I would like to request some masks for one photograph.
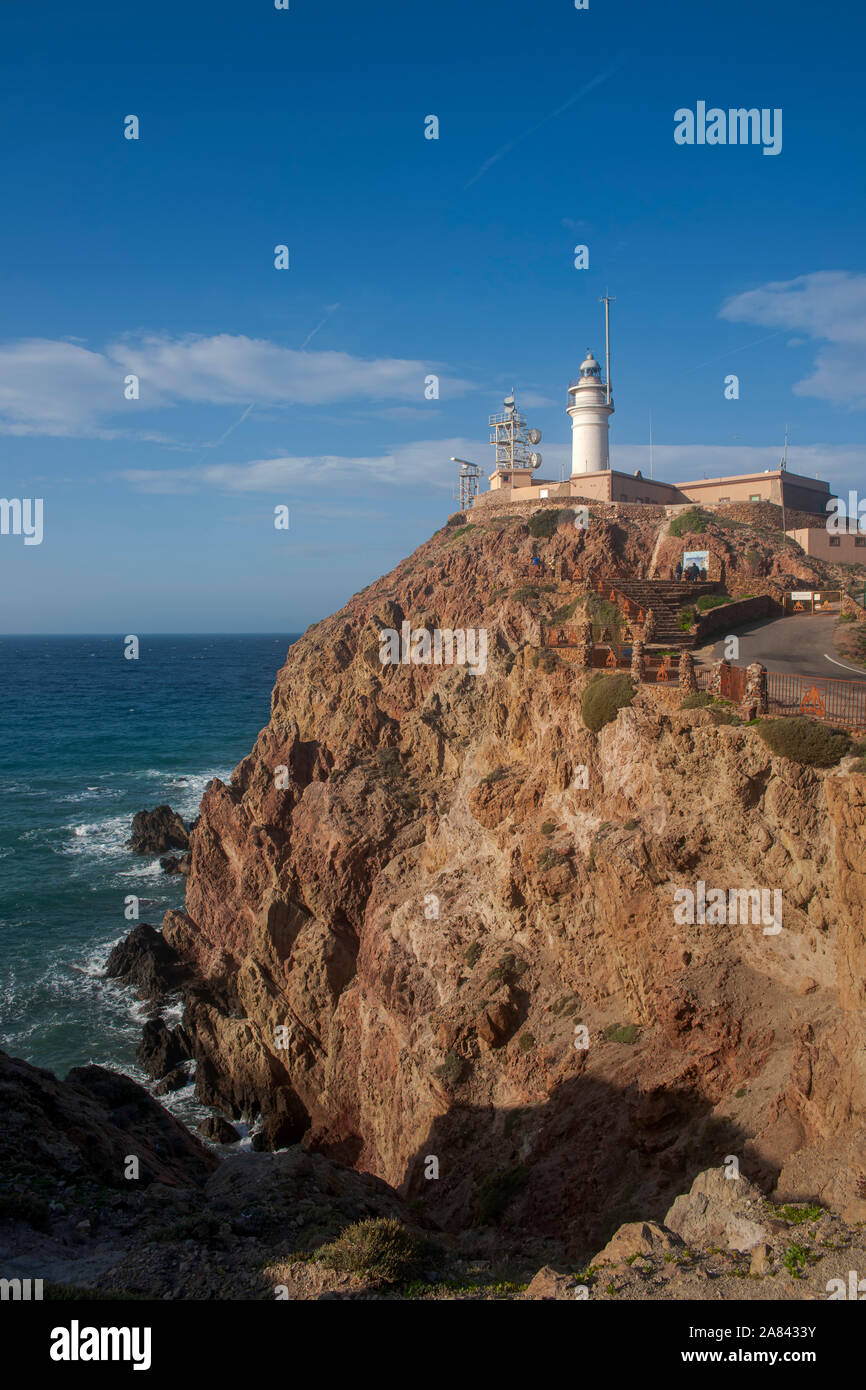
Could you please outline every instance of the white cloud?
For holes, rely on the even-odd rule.
[[[277,407],[293,405],[319,406],[349,400],[423,401],[425,376],[437,370],[442,395],[454,396],[472,388],[469,383],[442,374],[435,363],[385,357],[367,359],[336,351],[303,351],[240,335],[221,334],[213,336],[123,338],[96,352],[69,342],[33,338],[0,346],[0,428],[7,433],[114,437],[128,430],[128,420],[151,408],[192,404]],[[140,399],[135,402],[124,400],[124,378],[130,373],[140,377]],[[123,431],[105,422],[127,413]]]
[[[723,318],[807,334],[812,341],[819,343],[812,373],[794,386],[794,393],[856,408],[866,407],[866,275],[843,271],[823,271],[782,282],[773,282],[730,298],[723,305],[720,313]]]
[[[123,470],[117,475],[138,491],[153,493],[183,493],[209,488],[226,493],[278,493],[333,488],[345,489],[354,485],[367,486],[371,483],[409,488],[421,486],[455,487],[458,467],[450,462],[451,456],[479,456],[477,439],[453,438],[442,440],[424,440],[396,446],[385,454],[359,457],[334,455],[304,456],[283,455],[244,463],[212,465],[182,469],[148,470],[143,469]],[[482,468],[490,461],[482,460]]]

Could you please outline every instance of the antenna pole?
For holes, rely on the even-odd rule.
[[[605,332],[606,354],[606,403],[610,405],[611,395],[610,362],[610,303],[615,302],[615,298],[607,295],[601,296],[599,302],[605,303]]]
[[[653,449],[652,416],[651,410],[649,416],[649,433],[650,455],[650,479],[653,479],[654,458]]]

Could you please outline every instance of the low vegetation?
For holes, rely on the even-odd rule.
[[[697,606],[700,611],[705,612],[724,605],[731,604],[732,600],[729,596],[717,594],[706,594],[699,597],[697,601]]]
[[[336,1240],[320,1248],[316,1255],[317,1262],[334,1271],[372,1278],[383,1283],[398,1283],[420,1273],[436,1254],[436,1247],[428,1240],[414,1233],[394,1218],[375,1218],[354,1223],[346,1228]]]
[[[687,709],[702,708],[712,704],[712,697],[705,691],[695,691],[689,693],[682,699],[680,709]]]
[[[711,519],[709,515],[699,508],[691,508],[672,519],[668,529],[668,535],[679,538],[691,534],[702,534]]]
[[[549,538],[554,534],[560,524],[574,518],[574,511],[570,509],[547,509],[534,513],[528,523],[529,534],[534,538]]]
[[[851,736],[844,731],[819,722],[800,717],[789,717],[762,721],[756,726],[757,732],[774,754],[804,765],[820,767],[836,766],[851,747]]]
[[[631,1045],[636,1041],[639,1033],[638,1025],[630,1023],[631,1024],[622,1024],[612,1025],[605,1029],[603,1035],[606,1041]]]
[[[581,707],[584,724],[591,732],[597,732],[607,724],[615,720],[620,709],[631,705],[635,694],[635,684],[627,673],[607,674],[599,673],[591,679],[583,693]]]

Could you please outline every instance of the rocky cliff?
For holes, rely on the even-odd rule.
[[[210,783],[193,833],[185,912],[166,915],[163,937],[195,973],[183,1023],[195,1046],[197,1094],[232,1117],[258,1115],[265,1147],[297,1143],[396,1186],[430,1222],[452,1232],[495,1230],[496,1240],[578,1256],[596,1251],[623,1220],[659,1218],[699,1171],[735,1155],[750,1178],[781,1200],[822,1199],[861,1220],[866,1100],[864,1033],[866,779],[850,765],[814,770],[772,755],[752,727],[721,722],[716,710],[679,710],[678,695],[646,687],[596,736],[583,725],[579,702],[586,675],[538,656],[540,624],[574,609],[582,574],[643,575],[666,539],[657,519],[627,522],[598,507],[585,534],[564,515],[550,536],[534,538],[526,518],[498,514],[443,528],[399,566],[293,645],[273,691],[270,721],[227,785]],[[484,629],[489,636],[486,672],[455,666],[380,664],[380,632],[408,621],[413,629]],[[708,887],[780,890],[783,930],[767,935],[760,925],[678,924],[674,894],[703,880]],[[744,581],[762,563],[768,581],[821,579],[821,567],[788,550],[780,555],[743,525],[709,528],[732,579]],[[545,560],[541,582],[529,586],[532,551]]]

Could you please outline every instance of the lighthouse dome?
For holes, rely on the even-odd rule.
[[[591,379],[600,380],[601,374],[601,369],[599,364],[594,357],[591,350],[587,350],[587,355],[580,367],[580,377],[583,379]]]

